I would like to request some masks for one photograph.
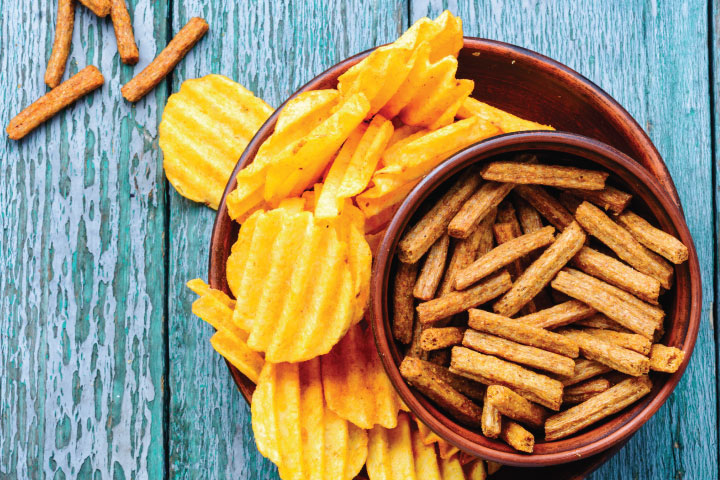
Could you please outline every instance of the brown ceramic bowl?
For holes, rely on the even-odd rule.
[[[677,384],[691,356],[699,326],[701,306],[701,285],[698,261],[693,242],[681,211],[659,181],[632,159],[610,146],[589,138],[573,134],[543,131],[504,135],[478,143],[458,153],[433,170],[407,197],[391,222],[376,258],[371,283],[371,311],[376,342],[385,368],[394,386],[410,409],[437,434],[468,453],[506,464],[521,466],[544,466],[569,462],[595,454],[622,442],[643,425],[661,406]],[[395,251],[397,243],[408,226],[412,226],[429,206],[461,175],[466,174],[468,167],[522,152],[534,153],[551,161],[611,172],[609,183],[634,195],[631,208],[666,231],[681,239],[688,247],[690,255],[689,261],[675,267],[675,285],[660,299],[667,314],[663,343],[680,348],[687,353],[681,369],[673,374],[650,374],[654,384],[651,394],[616,415],[566,439],[543,443],[539,435],[532,455],[519,453],[502,442],[484,437],[479,431],[466,428],[454,421],[404,382],[397,368],[403,357],[391,335],[389,307],[392,273],[396,267]]]

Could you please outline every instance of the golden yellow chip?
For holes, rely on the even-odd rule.
[[[439,456],[443,459],[449,459],[454,456],[459,452],[459,449],[453,445],[442,439],[438,440],[438,448]]]
[[[339,97],[337,90],[329,89],[301,93],[285,105],[279,115],[273,134],[262,144],[254,161],[237,175],[237,188],[230,193],[226,200],[230,217],[241,222],[254,211],[266,207],[264,199],[264,188],[268,165],[276,161],[280,153],[287,149],[297,147],[306,136],[331,116]]]
[[[362,123],[349,137],[333,162],[325,179],[315,212],[316,218],[335,218],[341,211],[346,199],[350,198],[360,193],[366,188],[370,181],[382,154],[394,130],[391,122],[380,115],[376,115],[367,127]]]
[[[487,473],[484,460],[478,459],[468,464],[465,468],[466,476],[467,480],[487,480]]]
[[[226,267],[226,279],[231,292],[236,298],[239,294],[247,260],[252,247],[252,242],[256,221],[264,211],[260,210],[254,212],[242,225],[236,241],[231,248],[231,252],[227,260]]]
[[[359,324],[352,327],[338,344],[328,354],[321,356],[322,375],[325,398],[328,408],[343,418],[364,429],[370,429],[375,425],[380,425],[386,428],[394,428],[397,424],[397,418],[401,402],[384,370],[376,349],[372,333],[369,327]]]
[[[249,349],[244,341],[228,330],[220,330],[211,337],[210,342],[214,349],[240,371],[244,375],[254,382],[258,382],[259,375],[264,365],[264,360],[258,353]]]
[[[193,302],[192,308],[192,312],[197,316],[211,325],[217,330],[227,330],[243,341],[247,340],[247,335],[246,331],[236,325],[233,321],[233,311],[219,296],[215,295],[211,292],[199,298]],[[222,292],[217,292],[223,295]]]
[[[466,478],[465,473],[457,455],[453,455],[446,458],[441,457],[440,462],[440,467],[442,478],[444,480],[465,480]]]
[[[290,364],[286,363],[275,364],[267,363],[262,370],[251,404],[252,425],[258,450],[278,466],[280,478],[284,480],[351,480],[359,473],[367,457],[368,436],[366,432],[336,415],[325,405],[319,358],[307,362]]]
[[[237,266],[227,272],[242,273],[232,280],[237,300],[233,317],[234,323],[249,332],[248,346],[256,351],[265,352],[265,359],[272,362],[300,362],[328,352],[362,314],[365,293],[369,288],[370,251],[356,220],[347,220],[353,209],[337,218],[337,223],[322,225],[316,223],[311,212],[279,208],[266,212],[259,212],[250,217],[252,232],[251,239],[243,231],[249,222],[241,226],[238,243],[249,246],[240,251],[234,249],[232,263]]]
[[[258,129],[272,113],[273,109],[241,85],[223,76],[215,74],[183,82],[179,92],[170,96],[165,107],[159,127],[159,143],[164,155],[164,168],[168,180],[182,196],[217,209],[226,184],[241,154]]]
[[[439,436],[436,434],[428,427],[418,418],[414,417],[420,436],[422,440],[425,445],[430,445],[437,442],[441,440]]]
[[[457,114],[459,118],[479,117],[486,121],[493,123],[496,126],[504,133],[533,130],[554,130],[553,126],[545,125],[521,118],[499,109],[469,97],[465,99]]]

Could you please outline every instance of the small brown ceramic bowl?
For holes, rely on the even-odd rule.
[[[458,153],[433,170],[407,197],[391,222],[376,258],[371,283],[371,311],[376,342],[385,368],[394,386],[411,411],[440,436],[470,454],[506,464],[518,466],[545,466],[575,461],[608,449],[631,436],[659,409],[677,384],[690,358],[698,332],[701,308],[701,284],[698,261],[693,242],[681,211],[660,183],[634,160],[606,144],[575,134],[542,131],[504,135],[476,144]],[[551,442],[543,442],[539,434],[533,455],[520,454],[501,441],[486,438],[477,430],[471,430],[457,423],[415,390],[409,387],[401,377],[398,366],[403,358],[391,334],[389,307],[389,294],[392,290],[391,278],[397,262],[395,255],[396,246],[406,228],[414,224],[425,210],[461,175],[466,174],[468,167],[522,152],[534,153],[549,161],[603,170],[611,173],[609,183],[633,195],[631,206],[633,210],[681,240],[690,250],[690,260],[675,267],[675,285],[660,299],[666,312],[664,344],[678,347],[687,353],[680,369],[672,375],[651,373],[654,386],[652,392],[640,401],[619,413],[569,438]]]

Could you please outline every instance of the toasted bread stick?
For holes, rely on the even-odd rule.
[[[105,17],[110,13],[111,9],[111,5],[110,0],[80,0],[80,2],[93,12],[93,13],[99,17]]]
[[[618,217],[618,222],[624,227],[642,244],[649,249],[661,255],[675,264],[680,264],[686,261],[689,255],[687,247],[679,240],[673,236],[653,226],[643,218],[627,210]]]
[[[462,290],[483,278],[529,253],[538,248],[551,244],[554,240],[554,227],[548,226],[534,233],[523,235],[501,244],[486,254],[482,256],[470,265],[457,273],[454,287],[458,290]]]
[[[398,245],[398,256],[403,263],[416,263],[446,231],[448,224],[465,202],[477,188],[481,181],[480,177],[474,172],[459,178],[453,185],[427,213],[408,231],[402,237]]]
[[[590,202],[604,209],[617,214],[622,213],[632,199],[632,195],[621,191],[610,186],[606,186],[603,190],[584,190],[580,189],[568,190],[572,194]]]
[[[502,416],[497,408],[488,401],[487,392],[486,393],[482,409],[481,427],[483,435],[489,438],[496,438],[500,435],[502,427]]]
[[[568,376],[573,374],[575,363],[573,359],[537,348],[525,345],[498,337],[469,329],[465,333],[463,340],[463,345],[479,352],[508,360],[528,367],[553,373],[559,375]]]
[[[95,66],[88,66],[37,100],[12,119],[6,128],[9,138],[16,140],[21,139],[41,124],[63,109],[88,93],[102,86],[104,82],[103,76]]]
[[[431,351],[461,344],[464,333],[464,329],[457,327],[444,327],[440,328],[429,328],[423,331],[421,335],[420,344],[421,348],[426,351]]]
[[[665,289],[669,289],[672,284],[673,268],[666,260],[650,251],[637,241],[630,232],[610,219],[602,210],[586,201],[582,203],[576,212],[576,219],[589,234],[597,238],[615,252],[620,258],[639,271],[656,278]]]
[[[128,65],[134,65],[138,63],[139,59],[139,52],[135,40],[132,23],[126,4],[126,0],[112,0],[111,11],[111,16],[117,43],[119,56],[122,62]]]
[[[654,344],[651,349],[650,358],[650,370],[659,371],[669,373],[673,373],[677,371],[681,365],[686,354],[680,349],[659,344]]]
[[[545,375],[537,373],[515,364],[492,356],[479,353],[464,347],[453,347],[451,355],[451,366],[450,371],[489,385],[496,384],[507,386],[530,401],[541,404],[553,410],[558,410],[562,401],[562,383]]]
[[[207,22],[202,18],[194,17],[183,27],[156,58],[140,73],[122,87],[121,92],[124,98],[130,102],[137,102],[158,85],[163,78],[170,72],[205,34],[209,28]]]
[[[619,346],[639,353],[643,355],[649,355],[651,348],[651,341],[644,336],[632,333],[625,333],[607,329],[584,328],[582,331],[596,337]]]
[[[393,337],[402,343],[407,344],[411,343],[413,332],[413,321],[415,313],[413,291],[417,274],[417,264],[408,264],[399,262],[395,273],[393,295]]]
[[[406,356],[411,357],[419,358],[425,360],[429,358],[428,352],[422,348],[421,343],[422,334],[425,328],[421,323],[415,320],[413,324],[413,328],[412,339],[408,348],[406,352]]]
[[[441,297],[419,304],[416,308],[418,319],[423,325],[431,325],[443,319],[485,303],[499,296],[510,289],[512,284],[508,273],[504,271],[490,277],[465,291],[453,291]]]
[[[574,404],[581,403],[596,395],[605,391],[610,388],[611,385],[607,378],[595,378],[564,389],[563,402],[567,404]]]
[[[585,358],[599,362],[623,373],[634,376],[638,376],[649,373],[649,359],[645,356],[634,351],[629,350],[596,336],[591,335],[583,331],[574,329],[566,328],[559,332],[572,340],[578,344],[581,353]]]
[[[435,293],[442,278],[445,268],[446,260],[450,241],[448,235],[442,235],[432,246],[427,255],[416,281],[413,292],[413,296],[418,299],[427,301],[435,297]]]
[[[559,201],[573,216],[579,206],[583,201],[582,199],[572,194],[567,191],[562,191],[558,197]]]
[[[493,310],[497,313],[510,317],[516,313],[530,300],[538,294],[580,249],[584,244],[586,237],[584,233],[577,223],[572,222],[543,253],[525,271],[513,284],[511,289],[493,305]]]
[[[535,313],[516,318],[516,321],[535,327],[546,329],[550,329],[570,324],[589,317],[596,314],[596,310],[589,306],[577,300],[570,300],[546,309],[535,312]]]
[[[481,176],[486,180],[506,183],[543,185],[561,188],[580,188],[590,190],[602,190],[605,186],[605,181],[609,175],[608,173],[571,167],[507,161],[496,161],[485,165],[481,172]]]
[[[500,437],[509,445],[519,451],[527,453],[532,453],[534,449],[534,435],[528,431],[517,423],[508,419],[503,419]]]
[[[561,231],[573,222],[573,216],[563,206],[542,187],[531,185],[519,185],[514,189],[517,194],[531,205],[551,224]]]
[[[407,356],[400,365],[400,373],[408,382],[439,405],[459,421],[467,425],[481,426],[482,409],[441,379],[433,374],[424,361]]]
[[[600,420],[616,413],[648,394],[652,388],[652,384],[647,375],[635,378],[630,378],[621,382],[602,393],[572,408],[549,417],[545,424],[545,441],[551,441],[566,437],[585,428],[590,425]]]
[[[513,201],[516,208],[518,221],[519,221],[522,230],[525,234],[534,232],[543,228],[543,225],[541,217],[538,211],[533,207],[523,198],[515,192],[513,194]]]
[[[70,51],[74,26],[75,8],[75,0],[58,0],[58,5],[55,35],[52,49],[45,75],[45,83],[51,88],[57,87],[61,82],[66,66],[67,61]]]
[[[609,256],[588,247],[583,247],[573,259],[572,264],[586,273],[622,289],[650,303],[657,304],[660,291],[660,282],[655,278],[640,272],[625,264]]]
[[[486,388],[484,384],[478,382],[463,376],[450,372],[447,368],[428,362],[422,365],[436,376],[451,386],[458,391],[479,404],[484,401]]]
[[[578,358],[575,363],[575,370],[573,375],[564,377],[560,376],[558,378],[562,383],[566,387],[577,384],[594,377],[610,372],[612,369],[608,366],[595,361],[582,358]]]
[[[615,321],[600,313],[596,313],[584,319],[581,319],[575,322],[575,326],[579,326],[599,329],[612,330],[617,332],[630,333],[632,332]]]
[[[513,188],[515,184],[505,183],[485,182],[462,206],[462,207],[452,219],[448,226],[448,232],[452,237],[464,239],[468,237],[477,223],[497,207]]]
[[[495,407],[504,416],[536,428],[541,428],[549,413],[541,406],[533,404],[507,387],[500,385],[492,385],[487,388],[485,401]]]

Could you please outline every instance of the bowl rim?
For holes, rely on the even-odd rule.
[[[657,179],[635,161],[620,151],[602,142],[577,134],[562,132],[535,131],[505,134],[476,143],[457,153],[438,166],[419,183],[406,198],[391,221],[376,256],[372,274],[370,308],[373,332],[380,357],[391,382],[411,411],[439,436],[469,454],[514,466],[546,466],[566,463],[604,451],[630,437],[663,405],[680,380],[692,355],[699,328],[702,304],[701,278],[697,253],[682,212],[670,194]],[[558,452],[531,455],[493,449],[467,439],[440,421],[436,415],[447,417],[436,409],[432,412],[426,408],[427,400],[420,401],[401,376],[391,351],[390,342],[394,342],[389,328],[388,313],[388,282],[396,245],[415,211],[435,189],[452,176],[475,163],[502,153],[530,150],[555,150],[587,158],[584,154],[603,158],[627,171],[649,189],[688,248],[690,254],[688,259],[689,283],[687,330],[681,346],[686,355],[678,371],[666,377],[659,390],[653,392],[645,399],[642,407],[617,428],[585,445]],[[602,428],[601,424],[579,435],[586,435]],[[461,427],[449,418],[453,426]]]

